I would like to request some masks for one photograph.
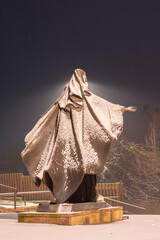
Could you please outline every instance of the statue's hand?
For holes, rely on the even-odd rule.
[[[137,107],[131,106],[126,108],[125,107],[124,111],[133,112],[135,112],[137,109]]]

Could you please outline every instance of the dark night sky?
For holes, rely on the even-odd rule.
[[[138,106],[140,112],[143,104],[149,104],[154,108],[160,105],[160,1],[156,0],[131,0],[93,1],[73,0],[66,1],[30,0],[22,0],[7,1],[2,0],[0,4],[1,27],[0,48],[0,91],[1,113],[0,121],[1,125],[0,144],[0,152],[6,151],[6,149],[23,148],[24,144],[23,141],[24,137],[37,121],[39,116],[54,102],[61,93],[65,85],[69,80],[75,68],[80,68],[86,71],[91,91],[100,96],[114,103],[118,103],[125,106],[134,105]]]

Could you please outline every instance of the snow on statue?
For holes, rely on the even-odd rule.
[[[55,197],[57,203],[70,202],[81,202],[96,201],[96,192],[95,188],[96,182],[96,176],[103,168],[109,154],[113,140],[118,138],[122,131],[123,127],[123,115],[124,111],[136,111],[135,107],[126,108],[117,104],[113,104],[95,95],[89,91],[86,73],[80,69],[76,69],[73,74],[68,85],[65,87],[64,91],[60,97],[44,114],[39,120],[32,130],[29,132],[25,138],[25,148],[22,152],[22,158],[29,172],[35,183],[39,186],[42,180],[46,184]]]

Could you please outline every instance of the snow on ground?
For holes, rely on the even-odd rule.
[[[16,213],[0,213],[0,238],[3,240],[42,240],[53,239],[60,240],[64,239],[69,240],[127,240],[160,240],[160,215],[130,215],[129,219],[117,222],[107,224],[99,225],[93,225],[71,226],[64,226],[49,224],[44,224],[22,223],[18,223]]]

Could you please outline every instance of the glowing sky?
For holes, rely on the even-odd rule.
[[[2,1],[1,2],[1,17],[0,60],[0,79],[1,125],[0,145],[1,151],[9,146],[13,147],[16,145],[23,146],[24,135],[30,130],[38,119],[39,115],[43,113],[60,95],[65,85],[69,80],[75,68],[82,68],[87,74],[90,90],[96,94],[112,102],[127,106],[132,105],[136,105],[141,110],[143,104],[149,104],[154,108],[160,104],[160,29],[160,1],[137,0],[127,1],[121,1],[117,0],[111,1],[106,0],[92,1],[75,0],[65,1],[20,0],[10,1]]]

